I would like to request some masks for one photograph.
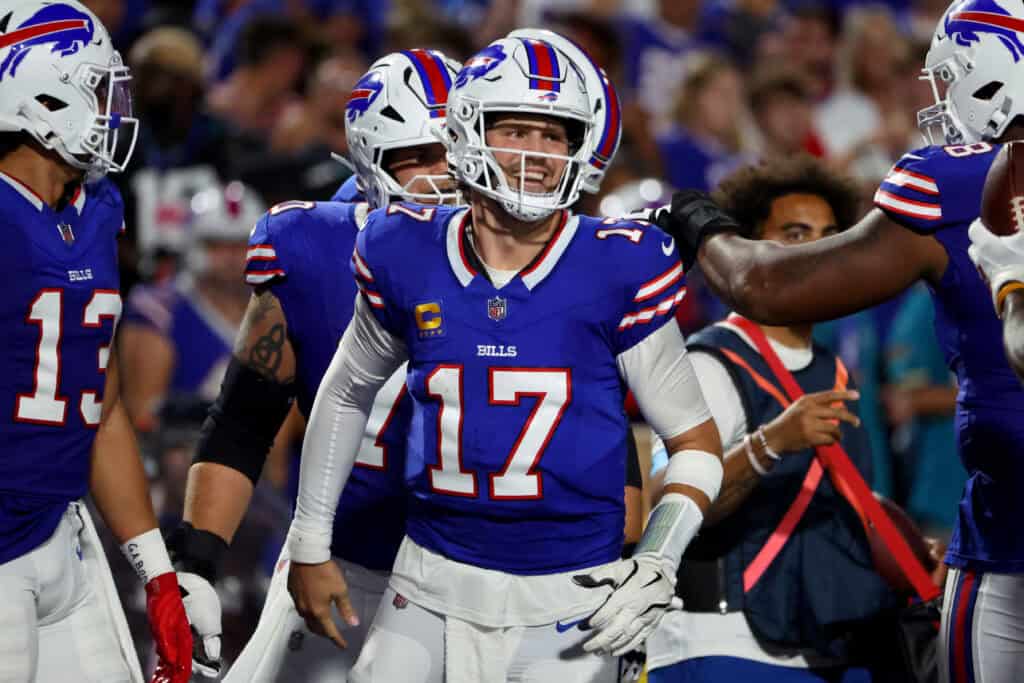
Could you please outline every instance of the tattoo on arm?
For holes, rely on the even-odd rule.
[[[242,363],[255,370],[268,380],[284,384],[294,381],[295,363],[293,352],[288,338],[285,317],[279,301],[268,289],[254,294],[251,299],[236,342],[235,355]]]
[[[282,350],[286,341],[284,324],[276,323],[266,333],[258,338],[251,348],[248,358],[248,365],[268,379],[275,379],[281,365],[282,359]]]
[[[750,466],[743,450],[744,446],[740,444],[732,449],[725,457],[725,474],[720,492],[706,516],[707,523],[714,524],[731,515],[747,498],[758,485],[761,478]]]

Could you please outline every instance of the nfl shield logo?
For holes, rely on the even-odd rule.
[[[495,296],[487,301],[487,307],[488,317],[496,322],[499,322],[505,318],[507,314],[507,300],[499,296]]]
[[[75,238],[72,228],[69,224],[61,223],[57,225],[59,231],[65,244],[69,246],[73,245]]]

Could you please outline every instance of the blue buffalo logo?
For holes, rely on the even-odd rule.
[[[92,18],[87,14],[63,4],[45,6],[9,33],[0,34],[0,50],[10,47],[11,49],[0,65],[0,81],[8,75],[15,76],[19,66],[34,47],[50,46],[50,51],[63,57],[75,54],[94,40],[95,30]]]
[[[383,89],[383,81],[379,73],[373,72],[366,75],[358,81],[351,93],[346,106],[346,115],[349,121],[353,122],[365,113],[380,94]]]
[[[980,41],[979,33],[988,33],[996,36],[1012,55],[1014,62],[1019,62],[1024,55],[1024,47],[1019,32],[1024,31],[1024,20],[1013,16],[992,0],[966,0],[948,11],[945,19],[944,28],[946,35],[954,39],[957,44],[965,47]]]
[[[455,87],[462,87],[472,81],[485,76],[496,68],[507,58],[502,45],[496,44],[487,47],[468,60],[456,76]]]

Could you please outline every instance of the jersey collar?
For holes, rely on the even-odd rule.
[[[27,201],[34,206],[36,210],[41,212],[45,206],[45,202],[28,186],[16,178],[6,173],[0,172],[0,181],[4,182]],[[86,193],[82,184],[79,184],[76,188],[71,200],[69,204],[74,207],[79,216],[81,215],[86,202]]]
[[[34,206],[37,211],[41,212],[46,203],[29,187],[14,177],[0,171],[0,181],[4,182],[27,201]]]
[[[462,286],[466,287],[483,269],[468,241],[466,230],[472,212],[468,208],[463,211],[455,213],[449,221],[446,238],[446,248],[448,260],[454,274]],[[527,288],[531,291],[551,273],[570,243],[578,228],[578,217],[567,211],[563,211],[561,221],[553,236],[540,254],[518,274]]]

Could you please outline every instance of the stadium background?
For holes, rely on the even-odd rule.
[[[135,110],[142,121],[140,140],[129,172],[116,178],[126,199],[128,232],[121,245],[122,285],[131,307],[174,347],[177,374],[204,362],[198,340],[175,336],[159,324],[162,291],[209,273],[217,259],[232,277],[219,283],[222,320],[236,326],[248,296],[241,276],[246,228],[217,236],[217,223],[246,222],[253,211],[287,199],[327,200],[349,172],[329,155],[346,152],[343,109],[350,89],[378,55],[411,47],[438,48],[459,61],[517,26],[541,26],[565,33],[582,45],[609,72],[623,102],[623,145],[598,197],[586,197],[581,212],[609,215],[666,201],[673,187],[712,188],[733,169],[762,159],[805,153],[823,158],[860,181],[866,210],[879,180],[902,153],[923,143],[915,127],[915,111],[932,103],[929,87],[917,78],[933,28],[947,5],[941,0],[893,0],[883,3],[750,0],[237,0],[82,0],[105,22],[134,73]],[[952,420],[955,386],[933,338],[931,301],[922,285],[875,309],[816,328],[816,337],[837,351],[856,375],[862,392],[859,410],[875,451],[875,488],[902,503],[929,534],[948,535],[964,475],[955,453]],[[257,623],[262,597],[290,516],[289,497],[295,478],[297,449],[283,444],[268,464],[250,512],[233,545],[219,590],[224,604],[225,655],[236,655]],[[192,391],[166,391],[158,404],[134,403],[161,524],[167,530],[178,522],[191,450],[207,401],[214,399],[223,367],[214,362]],[[694,275],[677,320],[685,332],[693,332],[727,313]],[[142,658],[149,657],[142,593],[125,562],[112,562]],[[138,363],[127,357],[131,381],[145,384],[156,370],[143,353]],[[642,453],[647,435],[637,426]]]

